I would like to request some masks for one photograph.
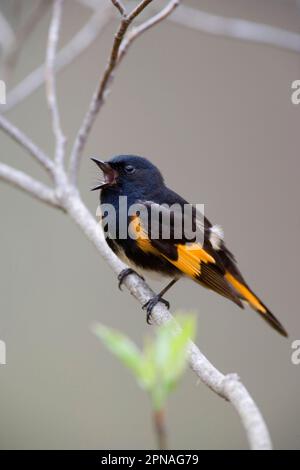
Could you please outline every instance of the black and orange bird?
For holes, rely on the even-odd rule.
[[[123,270],[119,277],[120,287],[125,277],[134,271],[141,276],[150,271],[171,278],[167,286],[144,306],[147,312],[147,321],[150,321],[152,308],[160,301],[169,307],[169,303],[162,297],[179,278],[186,277],[232,301],[243,309],[246,303],[283,336],[287,336],[287,332],[278,320],[254,293],[247,284],[237,266],[235,258],[225,245],[221,228],[210,223],[205,216],[200,217],[195,207],[165,185],[162,173],[149,161],[142,157],[131,155],[118,155],[107,162],[91,158],[103,172],[104,180],[91,190],[100,190],[100,208],[113,207],[115,212],[114,227],[109,221],[106,211],[102,212],[102,223],[108,245],[130,268]],[[182,216],[178,224],[178,207],[182,208],[182,215],[185,207],[193,207],[190,212],[192,221],[191,226],[194,230],[175,230],[175,225],[183,227],[186,216]],[[146,208],[146,217],[141,215],[141,210],[130,212],[131,207]],[[201,243],[195,233],[195,226],[202,231]],[[164,233],[167,219],[170,226],[168,234]],[[121,230],[121,220],[127,231]],[[124,209],[124,195],[127,203]],[[156,227],[152,226],[155,219]],[[177,211],[172,210],[176,205]]]

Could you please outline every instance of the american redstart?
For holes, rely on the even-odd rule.
[[[287,332],[282,325],[248,286],[239,270],[235,259],[224,243],[222,230],[219,226],[211,224],[207,218],[201,215],[195,206],[190,204],[166,186],[159,170],[145,158],[131,155],[119,155],[106,162],[93,158],[92,159],[103,172],[104,180],[91,190],[101,190],[100,197],[101,219],[107,242],[111,249],[131,267],[122,271],[119,277],[120,287],[125,277],[134,271],[141,275],[151,271],[172,278],[168,285],[145,305],[147,312],[147,321],[149,322],[153,307],[160,301],[169,307],[169,303],[162,297],[180,277],[187,277],[236,303],[239,307],[244,308],[244,303],[248,303],[255,311],[283,336],[287,336]],[[114,226],[112,222],[113,219],[108,217],[109,207],[114,210]],[[124,210],[124,197],[127,204]],[[130,208],[135,208],[130,213]],[[124,223],[126,229],[124,234]],[[189,228],[185,230],[187,224]]]

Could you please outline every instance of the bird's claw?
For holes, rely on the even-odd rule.
[[[126,277],[131,274],[135,274],[139,277],[144,281],[144,278],[135,271],[133,269],[129,268],[126,268],[120,272],[118,276],[118,282],[119,280],[118,286],[121,291],[122,289],[122,285]]]
[[[146,309],[147,314],[146,318],[147,324],[151,325],[151,316],[153,308],[160,302],[164,304],[169,310],[170,306],[169,302],[158,295],[156,295],[144,304],[142,308],[145,309]]]

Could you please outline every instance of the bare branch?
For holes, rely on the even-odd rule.
[[[265,422],[257,406],[245,387],[241,382],[237,374],[228,374],[223,381],[223,388],[222,392],[224,395],[231,403],[239,414],[241,421],[246,431],[251,450],[272,450],[272,442]]]
[[[61,22],[62,12],[63,0],[54,0],[53,7],[53,14],[49,30],[46,61],[46,85],[48,105],[52,115],[52,123],[53,131],[56,141],[55,156],[55,160],[59,168],[63,166],[65,139],[61,128],[60,117],[58,106],[57,97],[55,74],[54,66]]]
[[[149,29],[165,19],[179,6],[181,0],[173,0],[168,3],[162,10],[147,20],[137,27],[133,27],[129,33],[125,37],[121,45],[118,58],[119,63],[123,58],[133,41],[139,36]]]
[[[77,177],[84,146],[101,107],[105,100],[106,95],[108,91],[108,85],[113,79],[113,72],[124,56],[124,52],[121,53],[122,42],[129,27],[134,19],[150,4],[152,0],[144,0],[135,7],[130,14],[122,18],[118,29],[116,33],[108,63],[101,80],[99,87],[93,95],[91,103],[80,128],[72,151],[70,162],[70,178],[73,185],[77,184]],[[160,14],[156,15],[154,21],[150,19],[145,22],[144,30],[148,29],[156,24],[173,11],[179,2],[172,0],[163,11],[163,15]],[[129,45],[143,32],[143,26],[140,26],[142,30],[133,36],[125,50],[128,50]]]
[[[211,14],[183,4],[178,11],[169,19],[178,24],[192,28],[202,32],[241,40],[270,45],[300,53],[300,34],[265,24],[253,22],[238,18],[229,18]]]
[[[110,4],[105,4],[90,18],[82,29],[71,39],[69,43],[58,52],[55,62],[55,71],[59,72],[71,63],[93,43],[104,28],[113,17],[114,10],[112,8]],[[12,109],[28,97],[44,83],[45,76],[44,69],[44,64],[31,73],[7,95],[7,103],[5,106],[1,106],[1,110],[6,112]]]
[[[300,52],[300,34],[291,31],[261,23],[249,21],[239,18],[233,18],[216,15],[185,5],[181,5],[180,9],[173,15],[168,18],[172,22],[194,29],[201,32],[230,38],[240,40],[269,45],[292,51],[298,53]],[[97,1],[93,0],[80,0],[82,4],[91,9],[97,9]]]
[[[150,4],[153,0],[142,0],[131,12],[127,17],[127,23],[129,23],[127,27],[128,27],[131,22]]]
[[[268,431],[263,418],[258,408],[250,395],[239,379],[236,374],[225,375],[218,371],[202,353],[195,344],[191,342],[188,351],[189,362],[190,366],[200,379],[204,383],[213,391],[230,402],[238,413],[247,435],[248,441],[251,449],[271,449],[272,445]],[[63,201],[64,208],[75,222],[82,230],[90,241],[94,244],[98,251],[113,270],[118,275],[126,266],[109,248],[104,238],[103,232],[84,204],[76,193],[70,193]],[[154,293],[143,280],[134,274],[125,277],[124,284],[135,298],[143,305],[154,296]],[[152,312],[152,319],[157,326],[162,325],[169,321],[173,320],[172,314],[168,311],[164,304],[160,303],[155,306]]]
[[[125,17],[126,13],[126,10],[124,6],[121,1],[117,0],[111,0],[113,4],[119,11],[122,16],[124,15]]]
[[[4,131],[11,137],[20,145],[26,149],[38,162],[40,164],[52,175],[54,174],[54,167],[53,163],[47,155],[20,130],[16,127],[9,121],[5,117],[0,115],[0,128]]]
[[[96,100],[102,103],[108,82],[112,78],[112,74],[116,66],[118,61],[119,51],[122,41],[131,23],[153,0],[142,0],[130,14],[122,19],[119,27],[115,35],[115,37],[107,66],[100,82],[100,86],[96,95]]]
[[[45,185],[26,174],[7,165],[0,163],[0,180],[9,183],[17,188],[22,190],[40,201],[45,203],[56,208],[62,208],[56,196],[54,191]]]

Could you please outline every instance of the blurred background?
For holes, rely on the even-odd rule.
[[[228,246],[235,254],[247,280],[288,330],[290,338],[282,338],[249,309],[242,311],[228,301],[190,282],[179,282],[167,296],[174,311],[181,309],[196,311],[198,318],[197,343],[205,355],[223,372],[237,372],[262,411],[276,448],[300,448],[300,367],[291,363],[292,341],[300,338],[300,319],[298,298],[300,221],[299,212],[299,154],[300,106],[291,104],[291,83],[300,77],[300,55],[296,50],[209,34],[168,20],[143,35],[133,46],[117,72],[112,91],[97,121],[85,151],[80,178],[82,196],[92,213],[96,212],[98,195],[89,191],[97,176],[89,155],[105,158],[121,153],[145,155],[161,169],[169,186],[193,203],[205,203],[206,216],[223,227]],[[118,290],[115,276],[90,243],[66,216],[1,183],[0,188],[1,231],[0,236],[0,338],[7,343],[7,365],[0,367],[0,446],[4,449],[80,449],[101,448],[118,449],[155,448],[149,402],[127,370],[104,348],[89,329],[95,320],[124,332],[140,345],[151,329],[146,325],[145,314],[131,296]],[[170,447],[176,449],[245,449],[247,445],[244,431],[232,406],[206,388],[191,371],[187,371],[182,382],[168,404],[167,415]],[[59,99],[63,125],[70,149],[96,84],[105,66],[117,25],[116,15],[105,27],[90,47],[58,75]],[[194,0],[183,4],[225,18],[235,17],[300,33],[300,3],[293,0]],[[1,67],[0,79],[6,79],[8,93],[29,74],[43,63],[51,8],[45,8],[36,24],[20,35],[22,47],[10,66]],[[7,112],[7,116],[52,156],[54,145],[43,85]],[[66,0],[60,46],[64,46],[94,13],[88,5],[110,3],[106,0],[95,2]],[[26,153],[1,132],[1,160],[47,182],[46,177]],[[40,1],[0,0],[0,9],[16,33],[39,6]],[[149,281],[157,291],[161,286]]]

